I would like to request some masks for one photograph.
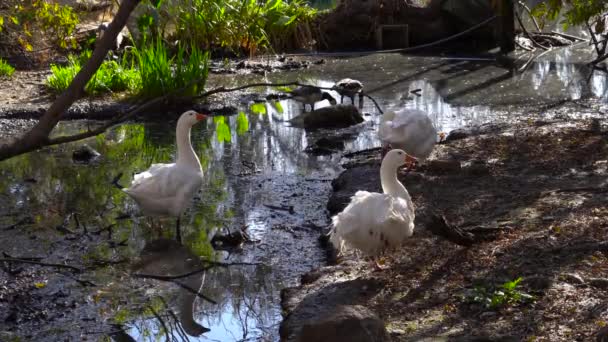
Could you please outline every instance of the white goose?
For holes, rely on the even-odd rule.
[[[332,229],[330,233],[330,241],[342,253],[344,246],[355,248],[369,256],[375,257],[388,249],[396,248],[402,244],[404,240],[413,234],[415,214],[414,205],[409,194],[403,185],[397,178],[397,171],[399,167],[404,165],[406,161],[406,152],[396,149],[387,153],[382,162],[380,170],[381,182],[383,193],[373,193],[365,191],[356,191],[349,204],[343,211],[332,218]],[[380,268],[376,260],[375,265]]]
[[[412,166],[416,159],[423,161],[430,155],[436,143],[438,134],[428,114],[420,109],[400,109],[395,112],[387,112],[382,115],[379,126],[378,135],[383,144],[383,153],[390,148],[396,148],[404,150],[409,156],[414,157],[407,160],[408,167]]]
[[[149,216],[172,216],[177,217],[176,228],[176,239],[181,242],[180,217],[182,213],[190,203],[194,195],[199,189],[202,183],[203,174],[200,162],[191,144],[190,137],[191,127],[207,117],[194,111],[187,111],[181,115],[177,123],[176,131],[177,153],[177,162],[169,164],[152,164],[148,170],[135,175],[130,187],[122,190],[134,199],[143,213]]]

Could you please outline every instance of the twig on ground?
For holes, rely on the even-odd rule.
[[[542,31],[537,21],[529,7],[524,3],[522,1],[518,1],[518,2],[524,9],[532,20],[538,32]]]
[[[160,323],[164,330],[166,337],[166,341],[169,342],[171,341],[169,337],[170,332],[166,325],[164,321],[157,312],[151,305],[148,305],[148,307],[151,311],[152,313],[155,317]]]
[[[292,206],[277,206],[268,204],[264,204],[267,208],[275,210],[286,211],[290,213],[290,214],[294,214],[295,212],[294,207]]]
[[[164,276],[148,274],[143,274],[137,273],[132,275],[133,277],[140,278],[152,279],[162,281],[171,282],[186,290],[207,301],[213,304],[217,304],[217,302],[189,286],[175,280],[178,278],[173,278],[170,276]]]
[[[21,263],[32,264],[47,267],[52,267],[70,269],[74,271],[79,273],[83,270],[75,266],[63,264],[49,263],[25,259],[15,258],[0,258],[0,262],[10,262]]]
[[[537,46],[545,50],[549,50],[550,48],[543,45],[537,42],[534,38],[528,31],[524,25],[518,12],[519,11],[515,11],[515,15],[518,22],[525,36],[527,36],[535,46]]]
[[[224,268],[232,266],[258,266],[262,264],[258,263],[237,262],[233,263],[225,263],[209,261],[202,261],[208,265],[196,270],[186,273],[179,275],[171,276],[153,275],[137,273],[133,274],[133,276],[138,277],[147,278],[154,277],[154,279],[168,281],[175,280],[188,277],[197,274],[202,273],[212,268],[217,267],[224,267]]]

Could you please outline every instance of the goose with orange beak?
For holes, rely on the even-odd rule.
[[[148,170],[135,174],[130,187],[121,189],[133,198],[144,215],[149,216],[171,216],[177,218],[176,227],[176,240],[181,242],[180,217],[183,212],[191,203],[193,197],[202,185],[203,173],[200,162],[192,146],[190,138],[191,128],[208,116],[191,110],[182,114],[178,120],[176,130],[177,158],[176,163],[162,164],[152,164]]]

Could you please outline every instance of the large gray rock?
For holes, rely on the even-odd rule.
[[[363,117],[357,108],[351,105],[334,105],[336,106],[323,107],[311,112],[306,112],[292,119],[290,122],[293,126],[307,129],[330,128],[343,128],[352,126],[360,123],[364,121]]]
[[[391,341],[383,322],[374,313],[364,306],[358,305],[340,305],[312,320],[308,323],[302,326],[297,342],[323,342],[327,341],[338,342],[378,342]]]

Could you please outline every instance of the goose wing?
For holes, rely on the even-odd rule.
[[[373,255],[384,249],[401,244],[404,238],[412,235],[413,231],[414,214],[413,205],[404,199],[384,194],[359,191],[352,198],[348,206],[340,213],[332,218],[332,231],[330,239],[335,246],[340,248],[344,245],[356,248],[369,255]]]

